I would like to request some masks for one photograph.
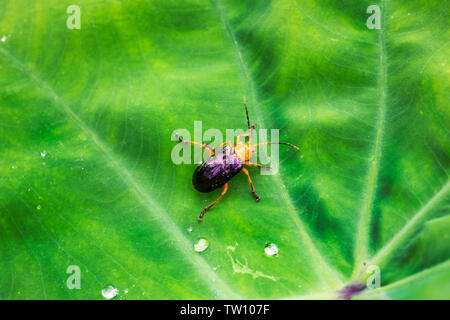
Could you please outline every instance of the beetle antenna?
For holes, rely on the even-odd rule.
[[[297,150],[299,150],[299,147],[296,146],[292,144],[283,142],[267,142],[265,143],[261,143],[253,145],[254,147],[262,145],[266,145],[275,144],[286,145],[291,147]]]
[[[248,110],[246,104],[246,99],[244,95],[243,100],[244,106],[245,108],[247,121],[248,125],[248,129],[250,129],[250,123],[249,119]]]

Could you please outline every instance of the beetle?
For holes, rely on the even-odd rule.
[[[175,132],[174,134],[180,143],[192,144],[200,146],[210,154],[210,158],[198,166],[193,174],[192,181],[193,188],[198,191],[204,193],[210,193],[223,185],[223,189],[221,195],[213,202],[202,210],[198,218],[198,222],[202,222],[205,213],[221,200],[228,190],[228,182],[241,171],[247,175],[252,195],[257,202],[261,199],[256,193],[249,172],[244,166],[255,166],[264,169],[270,169],[270,167],[266,167],[259,164],[249,162],[250,156],[256,152],[255,147],[262,145],[279,144],[286,145],[298,150],[300,149],[293,144],[282,142],[270,143],[268,142],[252,145],[251,136],[256,124],[250,126],[250,123],[245,96],[243,100],[247,120],[248,128],[248,132],[236,136],[236,146],[231,141],[227,141],[214,148],[209,147],[208,145],[199,143],[194,141],[185,141]],[[241,141],[243,137],[248,137],[248,142]]]

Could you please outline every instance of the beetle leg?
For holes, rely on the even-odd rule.
[[[260,198],[256,193],[251,179],[248,171],[246,168],[242,168],[242,171],[247,175],[249,182],[250,187],[252,194],[256,201],[259,201],[260,199]]]
[[[262,145],[266,145],[275,144],[286,145],[292,147],[297,150],[299,150],[299,147],[296,146],[289,143],[281,142],[275,142],[273,143],[267,142],[265,143],[261,143],[253,145],[253,147],[256,147]]]
[[[247,161],[245,161],[244,164],[250,166],[255,166],[262,169],[271,169],[271,167],[269,166],[264,166],[259,164],[253,163],[251,163]]]
[[[214,155],[213,149],[212,149],[208,146],[206,144],[202,144],[194,141],[186,141],[181,138],[177,133],[174,133],[174,134],[178,139],[181,143],[192,144],[201,146],[203,149],[207,151],[210,155]]]
[[[203,209],[203,210],[198,218],[198,222],[201,222],[203,219],[204,214],[212,207],[224,196],[228,189],[228,183],[225,183],[223,190],[220,196],[211,204]]]
[[[228,141],[224,142],[221,144],[213,148],[212,151],[216,151],[215,150],[222,147],[227,144],[232,148],[234,147],[231,141]]]

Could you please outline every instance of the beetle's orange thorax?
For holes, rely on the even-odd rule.
[[[243,162],[248,161],[249,161],[251,155],[255,153],[255,150],[253,146],[249,144],[239,143],[238,144],[234,146],[234,151],[235,155],[239,158],[239,160]]]

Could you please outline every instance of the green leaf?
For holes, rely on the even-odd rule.
[[[378,265],[381,271],[381,289],[365,289],[357,298],[425,299],[450,297],[450,251],[448,247],[450,137],[449,86],[449,4],[444,1],[283,1],[192,0],[180,1],[77,1],[81,11],[81,29],[66,28],[68,1],[6,1],[0,2],[0,175],[0,299],[102,299],[101,289],[110,284],[119,290],[119,299],[338,298],[345,287],[367,281],[367,266]],[[280,172],[276,175],[261,175],[255,167],[249,170],[261,201],[256,203],[250,193],[246,175],[240,174],[230,181],[228,194],[199,223],[196,219],[202,209],[218,197],[220,190],[205,195],[192,190],[190,179],[196,165],[176,165],[171,161],[172,131],[183,127],[193,133],[194,120],[202,120],[203,130],[246,128],[242,100],[246,95],[251,119],[259,128],[280,129],[280,140],[300,145],[300,151],[280,147]],[[366,28],[367,7],[375,3],[381,7],[381,30]],[[80,266],[82,288],[70,290],[66,284],[69,265]],[[209,248],[200,254],[192,246],[200,236],[209,240]],[[279,246],[279,256],[268,257],[263,250],[269,241]]]

